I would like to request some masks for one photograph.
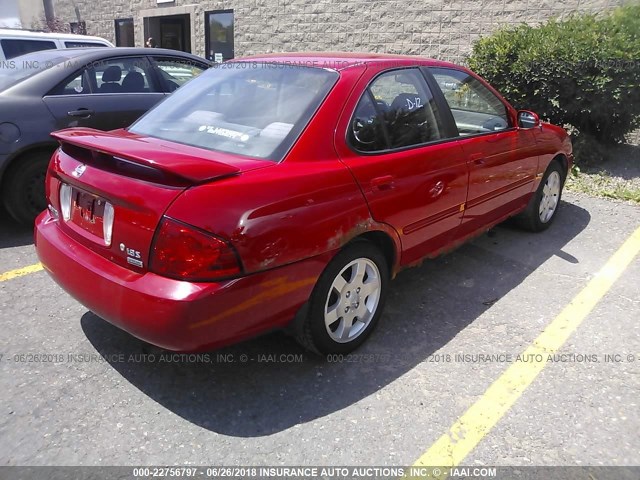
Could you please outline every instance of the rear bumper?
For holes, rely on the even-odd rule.
[[[45,269],[59,285],[82,304],[102,318],[145,341],[173,351],[196,351],[214,348],[254,336],[265,331],[286,326],[291,320],[300,306],[307,300],[320,274],[331,257],[329,254],[268,271],[232,280],[212,283],[192,283],[162,277],[152,273],[139,274],[111,262],[78,243],[64,233],[48,212],[44,212],[36,219],[35,238],[37,253]]]

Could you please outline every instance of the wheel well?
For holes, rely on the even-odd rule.
[[[554,161],[558,162],[562,169],[564,176],[564,178],[566,178],[568,173],[568,161],[565,155],[564,154],[560,154],[555,157],[554,157],[553,161]]]
[[[370,231],[362,234],[354,238],[350,243],[361,241],[366,241],[371,243],[378,247],[387,260],[390,274],[393,273],[396,256],[395,245],[390,236],[383,232],[379,231]]]
[[[0,173],[0,184],[4,184],[6,180],[8,174],[15,168],[17,168],[18,163],[20,159],[26,156],[42,153],[49,153],[51,156],[58,146],[55,144],[48,145],[43,145],[28,149],[21,152],[13,157],[4,168]]]

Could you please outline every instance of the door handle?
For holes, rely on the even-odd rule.
[[[483,154],[477,153],[478,154],[473,154],[469,157],[470,161],[474,163],[476,165],[482,165],[486,163],[486,159],[484,158]]]
[[[93,110],[88,109],[84,108],[80,108],[80,109],[69,111],[68,114],[69,116],[85,118],[88,118],[95,113]]]
[[[390,175],[385,176],[377,177],[371,180],[371,184],[373,188],[380,190],[389,190],[393,188],[393,181],[394,177]]]
[[[438,180],[429,191],[431,198],[435,198],[442,194],[445,189],[445,184],[442,180]]]

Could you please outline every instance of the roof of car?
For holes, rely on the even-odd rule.
[[[95,36],[84,35],[68,33],[58,33],[44,32],[16,29],[0,29],[0,36],[5,37],[26,37],[31,38],[54,39],[86,41],[97,41],[112,44],[103,38]]]
[[[417,64],[422,65],[450,67],[458,65],[448,62],[416,56],[357,52],[300,52],[298,53],[283,53],[263,54],[240,58],[232,61],[250,61],[289,64],[293,65],[326,68],[338,71],[352,66],[370,63],[387,63],[391,65],[395,64],[404,66]]]
[[[107,52],[110,54],[124,54],[163,55],[174,55],[195,57],[195,55],[177,50],[158,48],[134,47],[112,47],[106,49],[102,47],[80,47],[78,48],[66,48],[67,51],[80,53],[84,52],[88,54],[95,53],[103,53]],[[202,60],[207,61],[203,58],[197,57]]]
[[[89,61],[106,57],[112,57],[120,55],[156,55],[178,56],[186,58],[190,58],[199,62],[211,64],[209,60],[187,53],[180,51],[156,48],[151,49],[139,47],[81,47],[77,48],[72,48],[43,50],[32,52],[16,58],[20,59],[24,59],[28,57],[56,57],[71,58],[80,60],[85,59]]]

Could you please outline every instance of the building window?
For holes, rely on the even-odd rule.
[[[134,27],[133,18],[126,18],[124,19],[115,19],[115,30],[116,46],[121,47],[135,47],[134,31]]]
[[[86,22],[85,21],[82,21],[78,22],[72,22],[68,25],[70,25],[70,32],[74,34],[79,34],[86,35],[87,33],[86,26]]]
[[[229,60],[234,58],[234,17],[233,10],[222,10],[218,11],[205,12],[205,40],[207,48],[206,55],[208,59],[219,62]]]

